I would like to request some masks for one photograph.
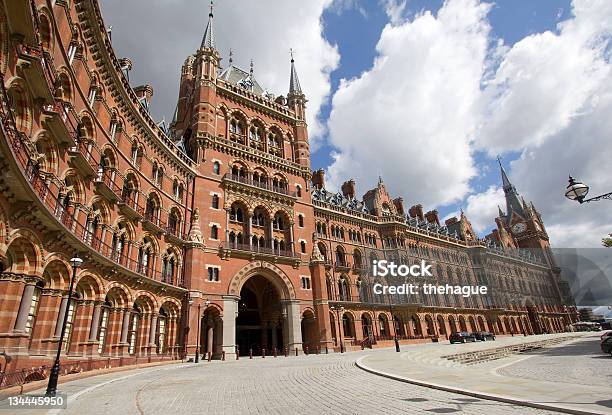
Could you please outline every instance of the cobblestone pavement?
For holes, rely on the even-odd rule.
[[[562,346],[529,353],[532,357],[503,368],[497,371],[502,375],[539,380],[552,380],[561,382],[588,385],[612,386],[612,359],[609,354],[603,354],[599,346],[601,333],[595,333],[590,336]]]
[[[357,368],[353,363],[366,352],[329,355],[273,358],[180,365],[139,370],[129,373],[105,375],[60,385],[60,390],[72,396],[67,409],[49,413],[94,415],[103,414],[240,414],[422,414],[451,413],[474,414],[554,414],[552,412],[479,399],[407,384],[367,373]],[[366,351],[369,355],[378,351]]]

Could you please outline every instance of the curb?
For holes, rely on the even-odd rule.
[[[58,384],[61,384],[87,378],[111,373],[127,371],[150,367],[163,366],[167,365],[185,363],[183,360],[172,360],[168,361],[135,364],[104,369],[96,369],[73,374],[63,375],[58,378]],[[0,392],[0,400],[4,400],[10,396],[20,395],[26,393],[45,388],[48,382],[48,378],[41,380],[27,383],[22,386],[18,385],[3,389]]]
[[[473,397],[483,399],[529,407],[539,409],[555,411],[575,415],[610,415],[610,412],[589,411],[572,408],[561,405],[556,405],[544,404],[512,397],[508,396],[485,393],[454,387],[413,379],[370,368],[370,367],[361,362],[370,355],[366,355],[358,359],[355,364],[358,368],[372,374],[402,382],[408,383],[420,386]]]

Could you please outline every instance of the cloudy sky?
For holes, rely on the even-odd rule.
[[[496,158],[499,154],[512,180],[525,199],[532,200],[543,216],[553,244],[559,247],[598,247],[603,236],[612,231],[612,210],[609,201],[579,205],[563,198],[568,173],[589,184],[593,195],[612,190],[612,170],[608,167],[612,148],[612,75],[611,70],[612,2],[608,0],[499,0],[494,3],[475,0],[221,0],[215,6],[215,25],[218,47],[226,64],[230,47],[237,65],[247,68],[253,58],[256,79],[271,92],[286,95],[289,79],[289,49],[293,47],[301,83],[308,98],[309,131],[313,147],[313,168],[326,168],[328,187],[337,189],[343,181],[354,177],[360,194],[374,186],[380,174],[393,195],[402,195],[407,206],[421,202],[426,209],[437,208],[443,218],[464,210],[481,236],[491,231],[498,204],[504,206]],[[134,1],[100,0],[106,25],[112,25],[113,43],[118,55],[130,57],[135,64],[130,77],[135,85],[149,82],[155,90],[152,112],[157,119],[170,119],[177,99],[179,71],[184,59],[198,48],[208,15],[208,3],[184,0]]]

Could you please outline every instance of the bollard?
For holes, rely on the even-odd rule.
[[[325,354],[328,354],[329,352],[327,344],[325,347]]]
[[[253,357],[253,352],[251,347],[249,350],[249,359],[252,359]]]
[[[226,354],[225,351],[222,351],[222,361],[225,361]]]
[[[288,349],[286,345],[284,348],[284,353],[285,357],[288,357]]]
[[[276,346],[273,350],[273,357],[276,358],[277,356],[277,350]]]
[[[308,355],[308,347],[306,344],[304,347],[304,354],[307,355]]]
[[[295,355],[298,356],[298,348],[295,348]]]
[[[212,353],[210,352],[208,352],[208,354],[207,358],[208,362],[211,362],[212,358]]]
[[[239,360],[239,346],[236,346],[235,348],[236,356],[236,360]]]
[[[321,350],[320,349],[320,345],[318,345],[316,350],[316,354],[319,355]]]
[[[264,348],[262,348],[262,358],[265,358],[266,356],[266,349]]]

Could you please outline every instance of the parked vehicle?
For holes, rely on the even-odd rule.
[[[604,338],[603,336],[600,345],[602,352],[610,354],[612,357],[612,336],[605,336]]]
[[[607,337],[612,336],[612,331],[607,331],[603,333],[600,337],[603,341],[604,337]]]
[[[484,331],[478,331],[471,334],[476,338],[476,340],[484,341],[491,340],[495,340],[495,336],[493,333]]]
[[[450,335],[449,340],[451,344],[458,343],[475,342],[476,340],[475,336],[474,335],[467,332],[455,332]]]

